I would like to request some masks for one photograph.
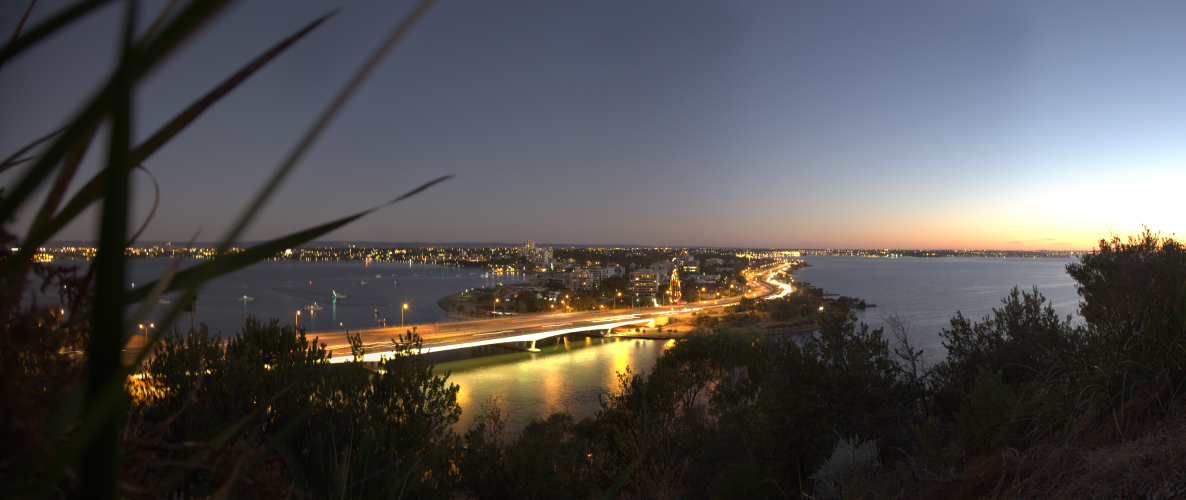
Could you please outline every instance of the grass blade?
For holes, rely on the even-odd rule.
[[[5,171],[14,166],[22,162],[27,161],[27,159],[16,160],[20,157],[40,144],[50,139],[64,131],[66,128],[61,128],[42,137],[29,144],[11,155],[0,164],[0,172]]]
[[[84,135],[86,131],[96,126],[111,111],[110,104],[115,101],[113,94],[119,93],[119,82],[122,77],[117,73],[107,81],[101,91],[72,119],[66,129],[19,181],[8,196],[0,200],[0,220],[10,220],[24,200],[40,185],[62,158]],[[195,1],[174,19],[171,23],[161,30],[161,34],[146,45],[143,53],[137,52],[137,56],[129,62],[130,79],[133,83],[141,78],[226,5],[229,0]],[[105,0],[84,3],[101,3]]]
[[[602,498],[606,500],[612,499],[617,492],[625,483],[632,474],[635,469],[639,466],[644,456],[640,454],[615,481],[605,493],[605,494]]]
[[[335,13],[331,12],[309,24],[245,66],[215,89],[193,104],[160,129],[151,137],[131,151],[131,160],[134,165],[141,162],[191,123],[215,102],[231,91],[251,75],[309,32]],[[57,216],[32,226],[23,243],[22,250],[12,262],[27,262],[38,247],[44,243],[93,203],[101,198],[104,190],[105,172],[100,172],[78,191],[63,208]]]
[[[36,3],[36,0],[31,0],[29,4],[17,25],[9,41],[10,44],[16,41],[19,37],[21,31]]]
[[[146,40],[151,38],[163,24],[168,17],[168,16],[176,7],[180,0],[169,0],[169,2],[157,15],[152,22],[141,36],[141,43]]]
[[[134,162],[141,162],[187,126],[212,105],[248,78],[256,71],[261,68],[327,19],[335,14],[336,10],[317,19],[279,43],[252,61],[175,117],[143,143],[134,149],[132,155]]]
[[[104,4],[111,0],[89,0],[77,3],[32,29],[25,35],[11,41],[0,50],[0,65],[42,39]]]
[[[128,2],[126,12],[123,46],[120,61],[112,81],[110,140],[106,167],[107,175],[98,247],[94,264],[96,269],[91,336],[86,349],[86,379],[89,387],[86,400],[87,413],[97,415],[84,420],[97,422],[94,437],[86,442],[81,467],[81,488],[94,498],[115,498],[119,459],[118,443],[119,423],[116,416],[123,405],[123,393],[113,396],[103,393],[102,388],[117,381],[123,371],[121,364],[123,313],[121,298],[125,274],[125,254],[129,207],[129,155],[132,133],[132,90],[135,83],[133,67],[136,57],[133,41],[133,31],[136,24],[136,2]],[[109,414],[99,414],[92,409],[110,406]]]
[[[154,190],[154,201],[152,207],[147,215],[145,220],[139,228],[127,241],[125,245],[130,246],[136,241],[146,228],[153,218],[158,207],[160,199],[160,191],[159,184],[151,172],[141,165],[136,165],[136,168],[144,172],[148,175],[153,184]]]
[[[451,177],[451,175],[432,180],[382,205],[345,217],[257,245],[238,253],[219,255],[210,261],[179,273],[168,287],[167,292],[185,288],[195,287],[203,281],[237,270],[273,256],[289,248],[305,243],[350,223],[379,209],[401,201]],[[144,299],[156,282],[147,286],[126,292],[124,296],[124,305],[128,305]]]
[[[395,45],[427,11],[435,0],[422,0],[396,27],[355,73],[345,86],[314,123],[284,160],[225,237],[222,250],[229,249],[270,198],[284,178],[289,174],[312,144],[349,99]]]
[[[34,220],[33,226],[41,226],[47,224],[60,202],[74,177],[94,138],[97,128],[91,128],[74,146],[67,155],[55,181]],[[34,246],[40,246],[39,242]]]

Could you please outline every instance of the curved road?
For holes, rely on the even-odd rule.
[[[593,330],[606,323],[618,324],[636,319],[638,323],[647,322],[658,316],[675,316],[692,312],[720,310],[739,301],[741,296],[697,303],[643,308],[633,308],[526,316],[510,316],[497,319],[414,325],[380,328],[348,332],[359,335],[368,354],[375,352],[388,352],[394,349],[393,340],[413,328],[421,337],[425,348],[437,347],[518,336],[550,330],[570,330],[578,328]],[[756,284],[742,296],[749,298],[780,296],[790,290],[789,286],[774,280],[773,275],[786,268],[786,263],[749,273],[749,282]],[[338,357],[351,355],[345,332],[307,332],[307,337],[315,337]]]

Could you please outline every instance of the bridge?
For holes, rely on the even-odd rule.
[[[609,336],[615,328],[655,327],[659,318],[702,311],[718,310],[738,302],[740,297],[691,304],[532,316],[383,328],[350,332],[360,336],[365,353],[362,360],[368,362],[378,361],[398,348],[392,339],[414,329],[422,337],[421,354],[498,344],[537,353],[536,341],[578,333],[594,336]],[[308,336],[317,336],[333,354],[330,362],[347,362],[353,360],[346,332],[310,332]],[[758,286],[745,296],[753,298],[781,296],[789,291],[789,285],[774,280],[772,276],[785,267],[776,266],[755,276]]]
[[[596,335],[609,336],[614,328],[625,327],[653,327],[657,324],[653,317],[648,318],[638,314],[626,314],[611,317],[573,322],[556,323],[547,325],[509,329],[490,332],[469,334],[466,338],[423,342],[420,352],[424,354],[473,347],[498,344],[502,345],[522,343],[527,345],[523,350],[539,353],[536,342],[543,339],[563,336],[573,333],[592,333]],[[364,354],[363,361],[378,361],[383,355],[389,355],[389,351]],[[339,360],[335,357],[333,361],[349,361],[350,359]]]

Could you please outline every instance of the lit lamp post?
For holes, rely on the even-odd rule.
[[[616,309],[616,302],[617,298],[621,297],[621,292],[619,291],[614,298],[614,309]]]
[[[405,327],[404,326],[404,314],[408,307],[408,303],[404,303],[402,308],[401,311],[401,328]]]
[[[299,326],[299,318],[300,312],[299,310],[295,312],[294,319],[294,324],[295,324],[294,328],[298,328]]]

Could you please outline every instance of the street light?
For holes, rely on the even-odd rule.
[[[621,293],[620,290],[614,298],[614,309],[616,309],[616,301],[621,295]]]
[[[300,312],[301,311],[297,310],[294,316],[294,324],[295,324],[294,328],[300,327],[299,326],[299,318]]]
[[[408,303],[404,303],[402,308],[401,311],[401,328],[405,327],[404,326],[404,314],[408,307]]]

